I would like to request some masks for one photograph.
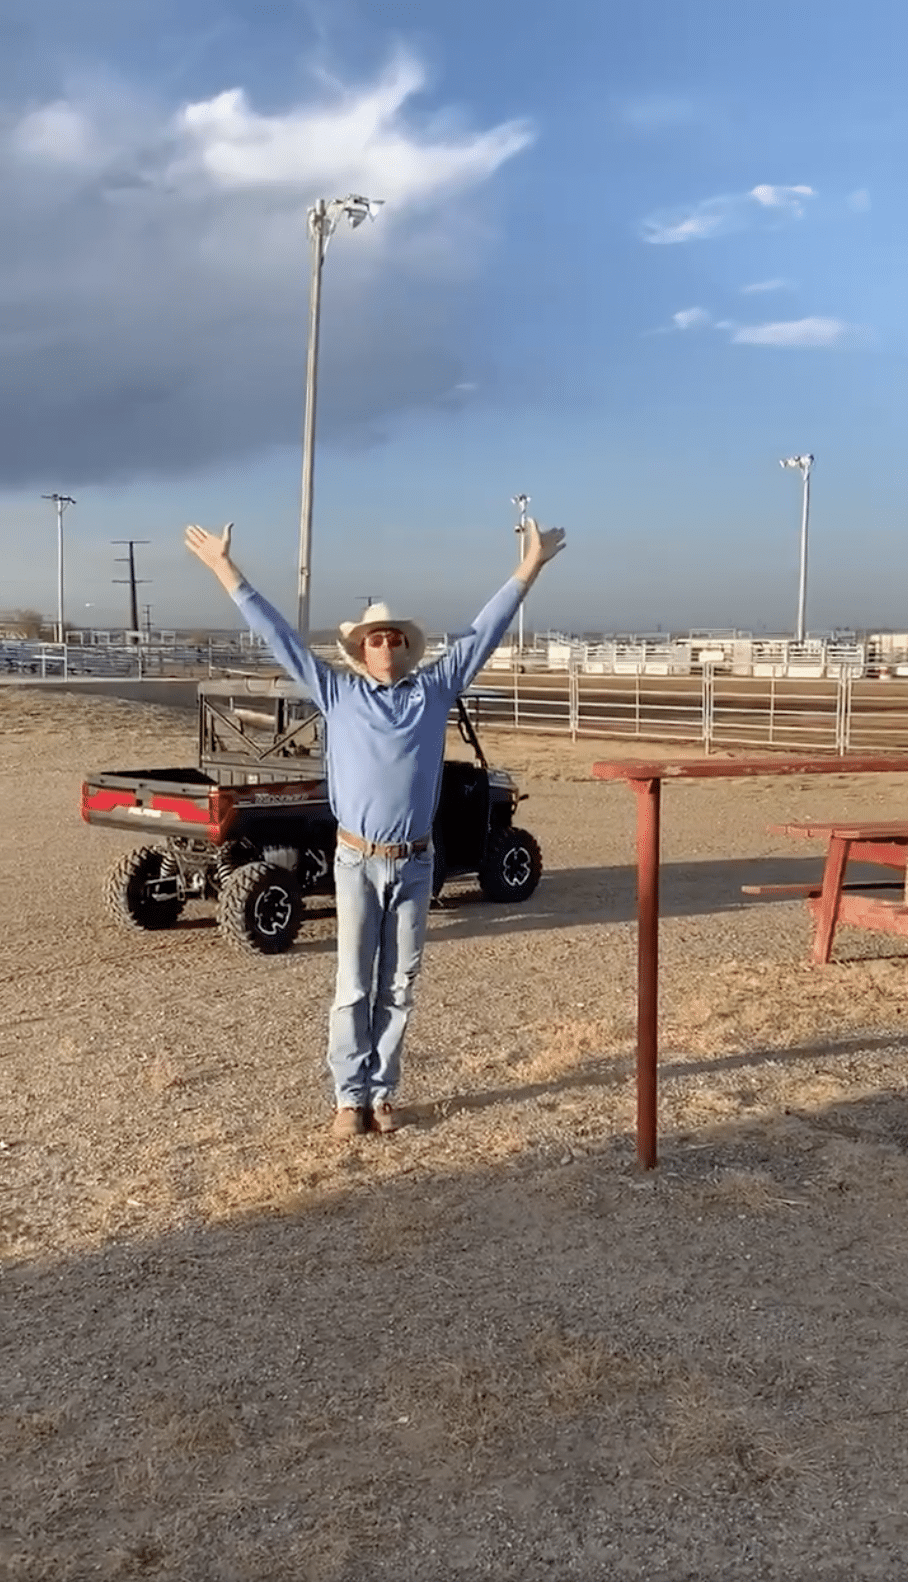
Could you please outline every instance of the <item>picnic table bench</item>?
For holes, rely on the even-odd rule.
[[[871,822],[842,820],[834,822],[802,821],[770,826],[772,832],[802,839],[826,839],[827,848],[822,877],[815,884],[793,885],[746,885],[741,888],[748,895],[803,895],[817,922],[811,958],[818,964],[829,963],[836,929],[840,922],[908,937],[908,897],[905,890],[908,867],[908,820]],[[896,880],[845,882],[849,862],[862,862],[896,870],[903,878]],[[884,900],[865,894],[869,890],[899,890],[901,900]]]

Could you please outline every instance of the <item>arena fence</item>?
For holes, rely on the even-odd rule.
[[[0,675],[67,680],[82,677],[121,677],[134,679],[174,677],[215,676],[231,670],[254,673],[262,669],[274,670],[274,659],[266,648],[246,642],[233,642],[210,639],[198,643],[152,642],[69,643],[65,644],[12,640],[0,641]]]
[[[840,756],[875,751],[908,751],[908,679],[856,680],[846,667],[837,676],[803,677],[768,675],[743,677],[717,671],[707,664],[698,675],[591,675],[575,667],[563,674],[486,670],[472,690],[470,705],[480,725],[569,735],[574,740],[586,738],[698,743],[706,750],[739,749],[828,753]]]
[[[743,675],[722,663],[704,663],[686,672],[675,667],[667,653],[645,666],[637,660],[621,671],[624,656],[610,655],[601,672],[579,648],[569,654],[566,668],[545,669],[541,655],[527,654],[503,667],[500,652],[471,689],[469,705],[480,724],[529,732],[567,735],[574,740],[586,738],[698,743],[707,751],[728,749],[812,751],[835,754],[908,751],[908,675],[868,679],[855,671],[841,652],[816,675],[817,666],[766,663]],[[42,680],[181,678],[187,680],[275,671],[270,652],[243,635],[235,641],[81,644],[0,641],[0,677]]]

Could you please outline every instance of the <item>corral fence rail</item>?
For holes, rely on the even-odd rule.
[[[500,651],[472,687],[468,705],[480,724],[506,729],[587,738],[700,743],[706,752],[725,749],[815,751],[840,755],[908,750],[908,676],[890,675],[874,680],[861,674],[861,655],[850,645],[826,646],[822,663],[805,648],[793,655],[791,643],[781,659],[777,645],[750,643],[750,672],[741,673],[732,648],[721,659],[692,666],[677,644],[549,645],[557,668],[547,666],[548,653],[531,652],[504,664]],[[178,678],[272,674],[276,663],[268,650],[243,635],[235,640],[63,644],[0,639],[0,677],[44,680]]]
[[[737,676],[706,665],[695,675],[654,675],[646,672],[589,674],[577,665],[562,673],[527,673],[518,667],[483,671],[472,691],[470,706],[479,722],[491,727],[542,731],[584,738],[700,743],[705,750],[756,749],[827,752],[838,756],[875,751],[908,751],[908,678],[877,680],[856,679],[847,664],[835,675],[763,675]]]
[[[0,640],[0,675],[69,680],[81,677],[106,678],[171,678],[221,674],[227,671],[257,672],[276,668],[274,658],[264,646],[211,639],[196,643],[118,642],[90,644],[14,640]]]

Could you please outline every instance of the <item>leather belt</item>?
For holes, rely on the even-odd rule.
[[[432,839],[428,835],[414,841],[388,844],[370,841],[338,827],[337,837],[347,845],[367,856],[376,856],[393,860],[403,859],[425,851],[429,848]]]

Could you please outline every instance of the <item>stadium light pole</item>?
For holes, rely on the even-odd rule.
[[[804,642],[806,611],[808,532],[810,493],[810,473],[815,457],[811,454],[787,457],[779,462],[784,469],[798,469],[801,473],[803,481],[803,497],[800,554],[799,592],[796,633],[796,642]]]
[[[314,451],[322,270],[328,244],[341,218],[346,217],[351,228],[356,229],[366,218],[373,219],[384,200],[371,200],[355,193],[331,200],[320,199],[307,210],[307,225],[311,251],[310,294],[303,438],[298,573],[297,627],[303,637],[308,638],[309,628]]]
[[[77,503],[73,497],[55,492],[41,497],[55,503],[57,515],[58,539],[58,612],[55,641],[62,644],[65,639],[64,608],[64,556],[63,533],[63,516],[67,506]]]
[[[515,495],[510,502],[518,508],[520,514],[519,521],[514,530],[518,534],[520,561],[524,559],[525,549],[527,510],[531,497],[525,493]],[[524,602],[521,601],[518,611],[518,652],[522,655],[524,648]]]

